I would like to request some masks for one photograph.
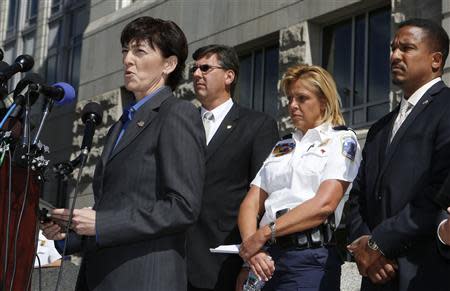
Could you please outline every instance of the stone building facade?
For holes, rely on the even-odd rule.
[[[123,107],[133,99],[122,87],[123,81],[119,38],[121,30],[131,20],[144,15],[173,20],[183,29],[188,39],[190,54],[199,47],[213,43],[219,43],[236,47],[241,59],[241,77],[235,100],[247,106],[268,112],[276,118],[282,135],[293,129],[287,114],[287,98],[278,89],[283,72],[292,64],[303,63],[322,65],[331,71],[335,77],[342,96],[346,120],[350,126],[354,127],[362,144],[368,128],[378,117],[393,109],[401,98],[401,92],[390,83],[388,67],[385,62],[389,57],[389,43],[396,25],[403,20],[414,17],[429,18],[440,23],[450,32],[450,0],[208,0],[93,0],[89,1],[55,0],[0,0],[0,48],[8,51],[5,60],[11,62],[15,56],[26,52],[34,55],[36,63],[34,70],[52,81],[66,81],[76,86],[78,96],[77,103],[55,109],[44,130],[42,140],[49,145],[52,151],[50,158],[53,163],[76,157],[81,141],[84,127],[79,117],[82,107],[90,101],[99,102],[105,110],[102,124],[97,130],[88,164],[84,169],[77,206],[92,206],[91,176],[109,126],[120,117]],[[177,96],[195,102],[191,78],[186,68],[184,80],[176,92]],[[50,201],[56,201],[56,179],[49,173],[43,197]],[[34,5],[39,5],[32,22],[30,18]],[[32,47],[25,37],[34,32]],[[446,66],[444,80],[449,83],[450,73]],[[16,13],[16,22],[9,20],[10,13]],[[73,196],[73,182],[68,187]],[[39,117],[39,110],[35,109],[35,118]],[[187,69],[193,61],[189,57]],[[16,76],[13,82],[17,82],[21,76]],[[55,58],[57,67],[53,66]]]

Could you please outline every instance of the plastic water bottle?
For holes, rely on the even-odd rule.
[[[243,291],[256,291],[260,290],[264,287],[265,283],[265,281],[261,279],[259,279],[257,275],[251,270],[250,269],[248,276],[248,277],[244,285],[243,286]]]

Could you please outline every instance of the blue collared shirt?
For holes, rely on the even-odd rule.
[[[164,88],[167,86],[162,86],[140,100],[133,105],[124,110],[124,114],[128,114],[128,118],[126,118],[123,124],[122,128],[116,141],[113,150],[116,148],[124,133],[129,123],[132,119],[134,115],[137,111],[142,106],[154,96]]]

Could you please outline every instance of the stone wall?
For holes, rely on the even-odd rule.
[[[78,102],[75,109],[76,117],[72,130],[73,136],[71,161],[79,155],[85,127],[81,119],[82,110],[87,103],[94,102],[99,103],[104,110],[103,113],[102,123],[96,128],[93,140],[92,148],[90,152],[88,161],[82,171],[82,176],[80,182],[80,187],[79,195],[77,199],[77,207],[85,207],[93,205],[92,189],[91,183],[95,168],[96,163],[100,158],[109,128],[119,119],[122,114],[123,110],[132,99],[124,89],[118,89],[93,97],[88,100],[83,100]],[[76,168],[73,173],[69,182],[70,187],[70,198],[72,199],[74,195],[74,186],[80,169]]]
[[[294,129],[287,110],[288,100],[287,98],[280,88],[280,82],[287,68],[296,64],[312,64],[311,50],[308,21],[304,21],[284,29],[280,30],[279,45],[279,76],[280,80],[278,83],[278,102],[279,114],[277,119],[279,127],[280,135],[282,136],[292,131]]]

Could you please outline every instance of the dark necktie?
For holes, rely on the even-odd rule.
[[[113,151],[117,146],[123,135],[130,120],[131,120],[133,112],[132,108],[127,108],[129,109],[124,109],[123,112],[122,116],[120,117],[120,121],[122,125],[121,130],[117,139],[114,146]]]

